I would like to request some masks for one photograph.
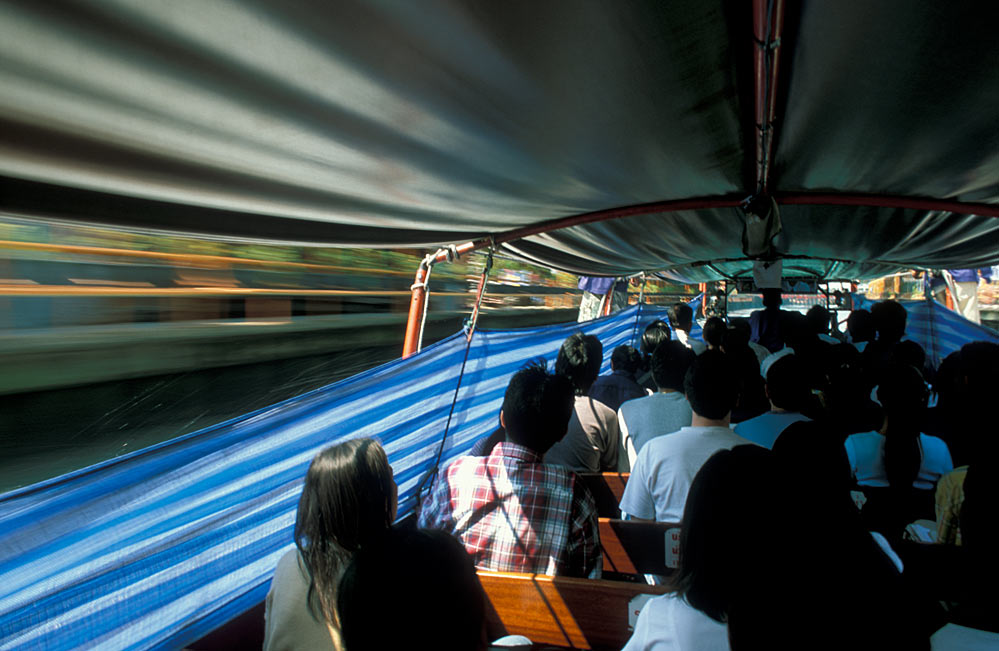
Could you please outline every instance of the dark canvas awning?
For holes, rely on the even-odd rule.
[[[756,1],[779,59],[773,74],[756,74],[753,3],[688,2],[239,2],[110,0],[99,3],[4,2],[0,12],[0,212],[248,239],[348,246],[427,246],[473,240],[587,213],[651,204],[614,220],[581,224],[504,244],[508,251],[541,263],[582,273],[617,274],[653,271],[692,281],[742,274],[750,265],[741,251],[742,213],[732,205],[760,189],[757,100],[772,91],[774,115],[767,187],[781,206],[786,273],[845,278],[875,275],[903,266],[968,267],[999,263],[999,41],[980,4],[896,1],[865,3],[808,2],[781,10],[781,2]],[[665,212],[656,206],[692,199],[683,210]]]

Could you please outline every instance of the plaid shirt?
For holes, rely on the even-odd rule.
[[[446,530],[461,541],[479,569],[488,570],[599,578],[602,567],[596,506],[593,498],[573,472],[562,466],[542,463],[542,457],[525,447],[509,442],[500,442],[488,457],[461,457],[449,465],[425,500],[419,519],[420,527]]]

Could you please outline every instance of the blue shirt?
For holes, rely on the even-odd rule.
[[[623,402],[649,395],[635,379],[631,374],[621,370],[615,370],[611,374],[598,377],[588,392],[589,397],[608,406],[616,412]]]
[[[799,412],[769,412],[737,424],[734,429],[735,433],[744,438],[768,449],[772,449],[775,442],[784,429],[795,422],[811,420]]]
[[[992,275],[991,267],[976,269],[951,269],[947,270],[951,275],[955,282],[978,282],[979,276],[986,281],[991,281]]]

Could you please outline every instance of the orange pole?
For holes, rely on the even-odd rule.
[[[414,281],[404,342],[403,359],[419,351],[421,335],[420,331],[424,313],[426,309],[427,294],[426,281],[429,274],[429,266],[426,259],[419,266]]]

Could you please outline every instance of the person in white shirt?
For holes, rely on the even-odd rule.
[[[690,333],[693,327],[693,309],[685,303],[676,303],[671,307],[670,319],[677,340],[698,355],[705,351],[707,347],[704,343],[693,338]]]
[[[621,435],[622,449],[619,453],[619,467],[628,472],[642,447],[654,437],[668,434],[690,425],[692,416],[691,408],[683,392],[683,382],[687,371],[695,356],[692,350],[685,347],[678,341],[667,341],[660,344],[652,354],[651,369],[658,391],[652,395],[624,402],[618,410],[618,419]]]
[[[761,446],[772,449],[776,440],[788,425],[809,418],[800,412],[809,397],[806,377],[800,361],[794,353],[779,359],[771,365],[766,374],[766,393],[772,409],[768,412],[737,424],[734,428],[735,433]]]
[[[684,382],[685,393],[692,410],[692,425],[667,436],[656,437],[646,443],[638,453],[620,504],[621,510],[633,518],[677,523],[682,516],[688,489],[696,473],[708,458],[717,451],[750,442],[734,433],[729,427],[731,411],[738,399],[739,387],[736,372],[726,354],[719,351],[707,351],[694,359],[686,375]]]

